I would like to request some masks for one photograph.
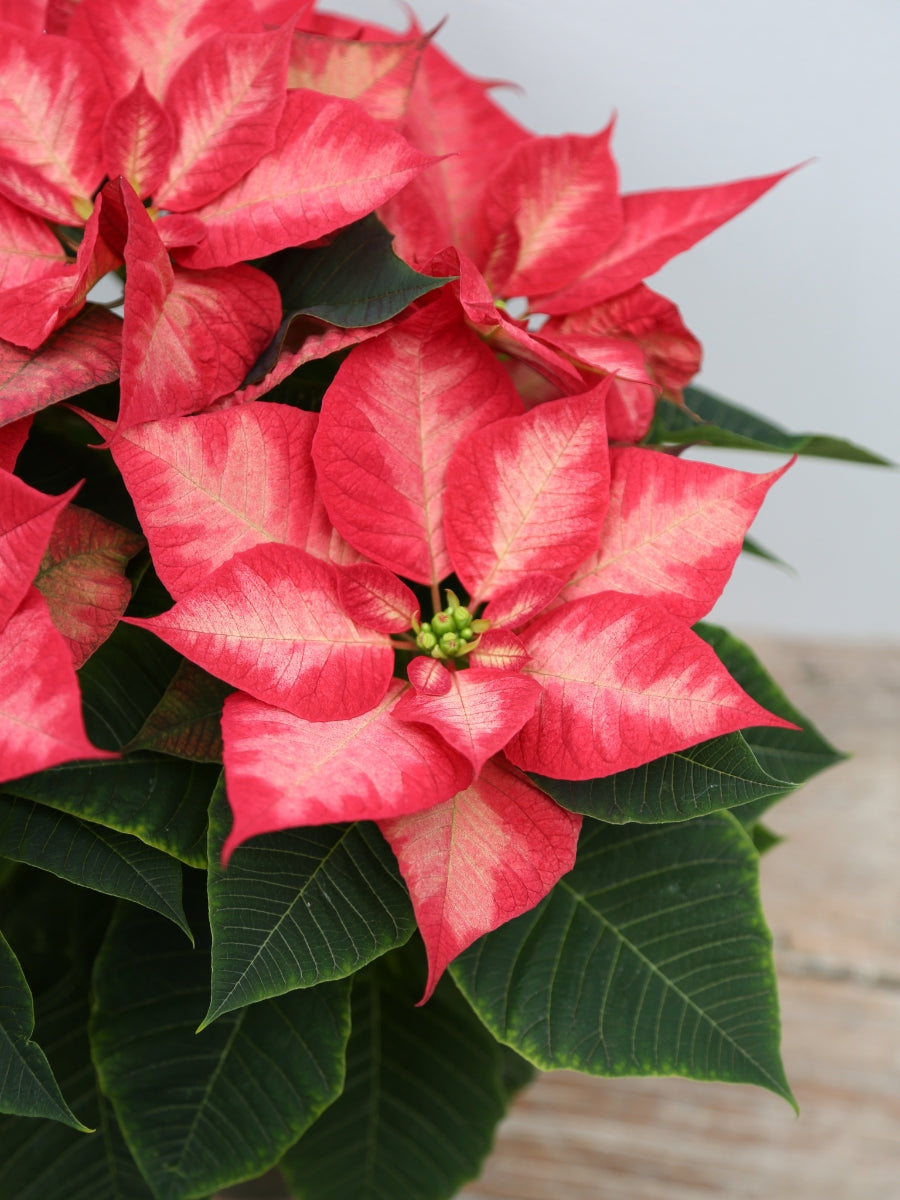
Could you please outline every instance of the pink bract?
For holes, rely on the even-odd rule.
[[[47,496],[13,475],[33,418],[39,427],[48,406],[120,379],[117,413],[85,399],[82,413],[102,438],[133,504],[157,577],[175,600],[168,612],[125,619],[152,631],[190,661],[240,690],[224,704],[224,771],[234,822],[224,856],[249,838],[299,825],[374,819],[395,851],[429,953],[428,996],[448,963],[476,938],[534,906],[573,864],[580,823],[523,772],[576,781],[612,775],[751,725],[788,726],[746,694],[690,626],[716,603],[766,491],[785,468],[758,476],[684,460],[641,446],[659,400],[678,404],[700,364],[700,347],[671,302],[647,288],[644,279],[761,196],[783,173],[700,188],[621,195],[610,125],[594,135],[533,136],[495,104],[490,85],[463,72],[416,26],[401,36],[278,0],[83,0],[78,4],[3,6],[0,100],[0,413],[0,731],[4,780],[79,757],[101,757],[84,732],[75,670],[103,643],[131,598],[125,567],[144,539],[57,496]],[[319,249],[377,208],[401,258],[436,289],[376,314],[365,328],[337,328],[307,314],[282,345],[291,305],[274,261]],[[317,412],[302,411],[288,390],[295,370],[340,351],[345,356]],[[124,277],[123,319],[86,301],[90,288],[109,271]]]

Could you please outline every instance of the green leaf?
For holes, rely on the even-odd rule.
[[[297,368],[259,398],[262,402],[287,404],[310,412],[319,413],[326,393],[341,366],[352,350],[351,346],[320,358],[312,359]],[[300,321],[290,330],[289,349],[303,341],[303,332]],[[260,377],[254,369],[247,382],[258,382]],[[321,333],[321,326],[313,321],[305,321],[302,325],[317,325],[316,331]]]
[[[795,569],[773,553],[769,551],[754,539],[746,535],[743,540],[742,547],[743,552],[752,556],[760,558],[791,573],[795,573]]]
[[[831,745],[814,726],[787,698],[748,646],[723,628],[701,622],[694,627],[696,633],[712,647],[729,672],[751,697],[768,710],[800,726],[799,731],[769,727],[756,727],[742,731],[744,737],[762,767],[773,777],[797,785],[848,757]]]
[[[187,660],[183,660],[162,697],[134,738],[128,743],[127,750],[148,749],[199,762],[222,762],[222,742],[220,721],[224,699],[234,689]]]
[[[682,821],[755,801],[781,797],[792,787],[783,780],[772,778],[762,767],[741,733],[734,733],[706,741],[683,751],[664,756],[640,767],[624,771],[596,780],[568,781],[532,774],[531,778],[563,807],[615,824],[628,822],[659,823]]]
[[[33,486],[48,494],[59,494],[76,484],[81,484],[77,503],[136,532],[141,531],[132,501],[109,450],[98,448],[99,439],[94,429],[80,416],[63,404],[57,404],[36,413],[28,438],[16,464],[16,473]],[[106,385],[79,396],[75,402],[81,407],[115,413],[118,385]]]
[[[480,939],[450,966],[455,980],[493,1034],[543,1069],[570,1068],[597,1075],[674,1075],[761,1085],[792,1102],[779,1055],[779,1020],[770,937],[759,908],[758,855],[740,825],[727,813],[667,826],[612,826],[590,821],[583,831],[576,866],[538,907]]]
[[[92,1051],[104,1093],[110,1098],[130,1148],[158,1200],[186,1200],[259,1175],[272,1166],[341,1090],[349,1025],[349,981],[331,983],[262,1002],[222,1018],[212,1027],[195,1033],[207,1004],[210,962],[208,946],[192,951],[171,926],[138,907],[120,906],[98,956],[93,977],[95,1001],[91,1022]],[[202,908],[189,907],[191,923],[201,940]]]
[[[219,776],[218,767],[140,752],[117,759],[84,761],[57,767],[4,784],[6,791],[19,798],[31,800],[137,838],[191,866],[205,866],[207,813],[210,798]]]
[[[44,1051],[32,1040],[35,1024],[32,996],[18,960],[6,940],[0,935],[0,1083],[0,1112],[21,1116],[48,1118],[83,1132],[90,1132],[75,1116],[64,1099]]]
[[[286,314],[313,316],[339,327],[358,328],[379,324],[402,312],[412,301],[440,287],[454,277],[433,277],[415,271],[393,252],[393,236],[373,213],[342,230],[328,245],[312,249],[294,248],[283,251],[267,261],[266,266],[279,285]]]
[[[497,1042],[501,1055],[501,1077],[506,1094],[510,1100],[533,1081],[537,1074],[537,1070],[534,1065],[507,1046]]]
[[[91,1058],[87,1030],[89,1007],[88,981],[80,971],[73,971],[36,999],[37,1028],[61,1082],[76,1107],[97,1130],[85,1136],[49,1120],[40,1122],[0,1117],[0,1195],[16,1200],[151,1200],[153,1196],[137,1169],[107,1101],[100,1092]]]
[[[784,838],[776,834],[762,823],[756,823],[748,830],[758,854],[761,856],[785,840]]]
[[[87,733],[92,742],[102,749],[119,750],[136,736],[169,687],[182,660],[181,656],[146,630],[120,622],[112,636],[90,657],[78,673]]]
[[[292,321],[299,316],[311,316],[343,328],[361,328],[377,325],[402,312],[412,301],[445,284],[451,277],[431,277],[413,270],[392,251],[393,237],[373,213],[342,230],[328,245],[313,249],[293,248],[282,251],[258,264],[275,279],[281,292],[284,318],[272,342],[247,377],[247,383],[262,379],[274,363]]]
[[[755,414],[697,387],[687,387],[683,393],[687,411],[665,400],[658,401],[653,425],[644,442],[651,444],[691,445],[699,443],[730,448],[812,456],[884,466],[893,465],[890,461],[848,441],[828,436],[808,433],[793,434]]]
[[[392,854],[374,823],[299,828],[256,838],[234,851],[226,870],[220,866],[222,847],[231,822],[223,784],[213,799],[210,815],[209,872],[209,907],[212,930],[212,978],[210,1006],[204,1026],[222,1014],[260,1000],[349,975],[378,956],[407,941],[416,927],[409,899]]]
[[[343,1094],[285,1157],[280,1166],[294,1194],[306,1200],[437,1200],[454,1196],[462,1183],[476,1175],[491,1145],[494,1129],[506,1106],[499,1049],[445,977],[425,1007],[415,1008],[425,975],[424,962],[409,971],[407,952],[386,956],[353,980],[352,1034],[347,1052],[347,1081]]]
[[[181,904],[181,867],[172,858],[148,847],[136,839],[26,800],[0,795],[0,855],[50,872],[62,879],[113,896],[130,900],[160,913],[174,922],[191,938]]]

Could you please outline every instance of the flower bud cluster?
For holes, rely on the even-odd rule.
[[[463,606],[455,594],[447,590],[447,607],[438,613],[429,621],[416,626],[416,645],[433,658],[440,659],[459,657],[469,652],[477,644],[478,636],[489,628],[490,622],[474,618],[468,609]]]

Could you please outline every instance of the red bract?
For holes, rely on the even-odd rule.
[[[77,680],[69,647],[53,622],[45,599],[31,583],[52,538],[55,524],[74,491],[58,497],[44,496],[7,472],[0,469],[0,783],[77,758],[109,757],[91,745],[85,733]],[[115,625],[116,612],[109,626]]]
[[[679,404],[701,353],[674,306],[642,280],[765,192],[781,175],[697,189],[620,196],[609,127],[592,136],[531,137],[415,27],[401,37],[277,0],[84,0],[47,9],[30,5],[4,27],[0,97],[0,619],[0,738],[6,778],[96,752],[84,735],[73,667],[100,645],[131,595],[124,569],[140,538],[11,477],[33,413],[44,436],[42,408],[121,376],[117,420],[82,413],[105,440],[130,496],[158,575],[175,605],[155,618],[130,618],[239,691],[224,703],[224,767],[234,822],[224,857],[248,838],[298,825],[376,819],[395,850],[429,953],[428,996],[448,962],[478,937],[535,905],[573,864],[580,822],[522,772],[576,781],[611,775],[749,725],[787,725],[751,700],[691,628],[722,592],[753,516],[779,471],[755,477],[631,446],[647,433],[659,395]],[[309,305],[302,272],[323,260],[294,249],[319,245],[379,207],[407,261],[451,284],[415,302],[405,316],[378,291],[343,297],[347,267],[330,259],[338,281],[324,306]],[[267,398],[300,365],[349,349],[317,414]],[[84,301],[95,280],[112,268],[124,274],[124,321]],[[289,326],[288,312],[370,312],[369,329],[336,329],[311,316]],[[82,404],[105,413],[105,395]]]
[[[34,583],[47,601],[53,623],[67,641],[75,667],[80,667],[113,631],[131,599],[131,584],[124,574],[127,563],[143,545],[143,538],[86,509],[69,504],[58,516]]]
[[[486,86],[466,77],[437,51],[429,47],[402,126],[414,144],[427,151],[454,155],[397,195],[382,211],[406,259],[436,273],[446,272],[448,246],[457,258],[458,293],[469,320],[495,338],[495,345],[550,381],[532,392],[531,402],[572,392],[561,377],[560,359],[569,362],[588,387],[598,372],[618,376],[608,413],[610,437],[635,442],[646,433],[652,416],[655,388],[676,400],[699,365],[699,346],[681,323],[674,306],[661,307],[651,293],[629,301],[632,313],[578,318],[566,327],[550,323],[526,338],[524,322],[514,323],[493,304],[526,295],[532,312],[564,317],[626,294],[668,261],[741,211],[782,178],[784,173],[722,185],[619,196],[616,168],[609,149],[611,126],[595,136],[530,137],[501,112],[489,97]]]
[[[247,837],[297,824],[390,817],[384,831],[396,846],[430,954],[429,989],[449,958],[475,937],[535,903],[571,863],[578,823],[509,765],[579,780],[611,774],[748,725],[785,725],[744,693],[688,624],[725,580],[771,476],[755,477],[680,461],[647,449],[616,453],[612,504],[603,410],[612,383],[500,419],[485,400],[482,357],[445,296],[378,338],[354,348],[325,398],[313,445],[328,516],[352,547],[379,560],[344,570],[277,544],[239,552],[159,618],[144,623],[195,661],[250,693],[226,702],[225,776],[236,823],[228,850]],[[639,554],[664,558],[675,526],[684,526],[677,588],[694,597],[668,611],[658,584],[640,571]],[[447,608],[422,625],[414,595],[387,571],[435,586],[452,571],[472,596],[469,610],[450,594]],[[387,632],[403,633],[402,649],[427,651],[391,684]],[[494,831],[446,853],[446,830],[454,815]],[[416,763],[437,755],[429,788],[396,757],[415,733]],[[389,759],[391,783],[374,782],[372,755]],[[462,900],[478,879],[494,898],[490,905]],[[503,845],[517,846],[509,874],[497,873]],[[550,840],[533,834],[536,812],[557,831]],[[725,518],[715,539],[702,536],[716,513]],[[655,504],[627,500],[631,482]],[[483,620],[469,611],[487,599]],[[302,449],[293,470],[305,478]],[[511,403],[503,385],[500,413]]]
[[[228,338],[218,329],[216,346],[254,345],[269,322],[265,303],[257,320],[258,297],[250,291],[244,261],[320,238],[363,216],[387,200],[433,160],[351,100],[288,87],[291,23],[267,31],[249,0],[232,0],[227,4],[157,0],[103,4],[85,0],[75,10],[65,38],[8,26],[2,51],[6,100],[0,107],[0,192],[12,203],[0,212],[0,218],[17,232],[16,247],[0,264],[8,285],[0,295],[0,338],[34,349],[81,309],[89,288],[125,254],[129,277],[125,301],[126,321],[135,301],[143,319],[174,329],[187,316],[185,335],[195,341],[198,328],[189,315],[198,308],[202,324],[222,305],[234,327]],[[122,178],[139,199],[153,202],[144,217],[158,245],[149,246],[149,230],[138,231],[133,204],[127,216],[107,214],[100,239],[94,197],[105,175]],[[242,373],[222,388],[226,365],[203,352],[193,374],[203,383],[197,408],[240,383]],[[72,265],[59,253],[58,244],[40,219],[88,227]],[[205,270],[236,267],[230,275],[191,282],[172,272],[165,246],[183,266]],[[192,410],[177,396],[168,410],[142,400],[129,421]],[[143,360],[146,347],[126,330],[125,363]]]
[[[428,948],[429,968],[423,1002],[429,997],[448,963],[481,935],[535,906],[573,865],[582,818],[560,807],[500,757],[485,766],[476,782],[449,801],[412,814],[378,822],[391,846],[410,889],[419,928]]]

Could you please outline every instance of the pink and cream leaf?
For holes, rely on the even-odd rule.
[[[355,621],[384,633],[398,633],[409,630],[419,615],[419,604],[413,592],[389,570],[375,564],[363,562],[342,567],[338,570],[337,579],[341,602],[348,615]]]
[[[0,286],[5,289],[19,286],[55,273],[66,261],[66,255],[60,243],[51,231],[46,221],[24,210],[0,193]]]
[[[440,805],[378,823],[392,848],[409,889],[417,921],[428,952],[428,977],[422,1003],[429,997],[447,965],[478,938],[534,907],[573,866],[582,818],[562,808],[499,757],[486,764],[479,778],[467,789]]]
[[[437,660],[423,655],[419,655],[412,659],[407,668],[407,677],[418,695],[434,697],[446,696],[454,685],[450,672]]]
[[[491,232],[491,253],[483,271],[494,291],[507,296],[544,294],[559,289],[610,248],[621,235],[623,221],[617,169],[609,148],[612,124],[598,134],[534,138],[518,144],[488,182],[484,207],[486,225]]]
[[[322,496],[336,529],[362,553],[404,576],[422,583],[437,583],[452,570],[445,544],[443,524],[447,464],[456,446],[471,445],[485,425],[522,409],[504,369],[464,322],[452,297],[443,295],[382,336],[355,348],[341,367],[324,400],[313,452]]]
[[[58,266],[52,273],[0,292],[0,337],[9,342],[34,350],[43,344],[50,335],[73,318],[84,308],[88,292],[105,274],[119,265],[119,260],[100,235],[100,218],[102,197],[98,197],[86,227],[74,261]]]
[[[101,130],[111,98],[102,63],[86,47],[68,39],[7,28],[0,43],[0,156],[38,173],[66,203],[61,212],[57,204],[39,214],[70,224],[82,223],[91,207],[91,197],[103,179]],[[0,189],[12,200],[20,202],[16,178],[5,171],[0,176]]]
[[[117,757],[109,752],[96,749],[87,738],[82,715],[80,690],[68,646],[52,624],[45,600],[33,587],[0,634],[0,783],[73,760]]]
[[[275,150],[261,158],[238,183],[196,212],[208,228],[205,240],[178,253],[179,261],[194,268],[220,267],[269,254],[284,248],[313,241],[370,213],[434,161],[411,146],[403,137],[372,119],[356,103],[322,96],[305,88],[288,94],[282,118],[275,132]]]
[[[672,614],[691,624],[705,616],[715,604],[731,574],[746,533],[772,484],[786,472],[788,466],[763,474],[738,471],[642,449],[614,449],[610,451],[611,471],[610,505],[601,537],[600,549],[577,568],[559,596],[561,602],[609,590],[653,597]]]
[[[586,334],[633,339],[643,353],[649,375],[665,390],[676,397],[700,368],[702,353],[700,344],[685,326],[678,309],[671,301],[640,283],[626,292],[591,306],[563,316],[550,318],[542,327],[541,335],[555,342],[559,335]]]
[[[499,308],[484,278],[471,260],[451,246],[425,265],[426,272],[437,277],[456,275],[459,279],[448,286],[458,297],[467,319],[483,339],[489,343],[496,354],[509,356],[533,369],[551,385],[551,398],[558,398],[584,389],[584,381],[575,366],[549,346],[547,342],[529,333],[525,322],[512,319],[504,309]]]
[[[262,23],[250,0],[80,0],[71,17],[68,32],[70,38],[85,43],[102,59],[117,96],[128,94],[142,73],[152,95],[161,100],[168,83],[181,63],[208,38],[223,31],[252,33],[261,31]]]
[[[640,440],[646,433],[652,421],[658,389],[648,372],[643,349],[631,339],[588,332],[559,332],[554,329],[547,331],[543,326],[537,339],[566,357],[589,379],[598,374],[614,375],[607,394],[606,403],[607,434],[610,440],[633,442]]]
[[[254,34],[217,34],[203,43],[179,66],[166,91],[165,104],[178,132],[177,145],[166,176],[155,193],[160,207],[176,212],[200,208],[228,189],[275,146],[275,131],[285,103],[285,84],[289,46],[288,29]]]
[[[43,33],[47,6],[46,0],[0,0],[0,22],[6,24],[13,25],[37,34]]]
[[[559,576],[534,571],[521,581],[509,585],[493,594],[482,615],[493,626],[516,628],[526,623],[546,608],[560,592],[562,586]]]
[[[118,99],[110,108],[103,129],[103,143],[106,174],[112,179],[124,177],[140,197],[150,197],[166,175],[175,145],[175,133],[171,120],[159,101],[150,93],[141,74],[130,92]]]
[[[324,94],[354,101],[362,106],[374,119],[393,125],[399,124],[405,114],[424,43],[419,37],[389,42],[362,41],[306,32],[298,30],[293,34],[288,79],[289,88],[308,88]]]
[[[77,486],[65,494],[57,496],[46,495],[4,470],[0,475],[0,630],[4,626],[30,589],[59,515],[78,490]]]
[[[630,194],[623,197],[624,228],[618,240],[567,284],[551,294],[535,300],[535,308],[552,315],[561,314],[586,307],[628,290],[657,271],[674,256],[686,250],[749,206],[790,172],[784,171],[773,175],[718,185]]]
[[[317,416],[286,405],[271,403],[246,405],[198,415],[144,423],[116,435],[110,443],[113,457],[131,496],[159,577],[176,600],[199,585],[209,574],[236,553],[266,542],[285,543],[327,558],[320,543],[326,539],[324,511],[316,493],[311,447]],[[114,426],[96,418],[87,418],[104,437],[112,437]]]
[[[536,712],[506,747],[507,757],[522,768],[560,779],[592,779],[629,769],[717,736],[760,724],[794,729],[794,725],[766,711],[742,690],[709,647],[683,620],[673,616],[654,600],[615,592],[605,592],[568,603],[539,617],[521,635],[531,659],[524,669],[543,686]]]
[[[425,726],[405,724],[391,717],[391,708],[406,685],[395,679],[379,704],[356,718],[334,722],[309,722],[240,693],[226,699],[222,720],[227,791],[235,822],[223,849],[223,859],[250,837],[291,827],[391,817],[439,804],[469,785],[473,774],[468,763]]]
[[[131,599],[132,587],[125,573],[128,562],[144,544],[143,538],[89,510],[69,504],[58,516],[35,580],[35,585],[47,601],[52,621],[67,642],[76,668],[80,667],[112,633]]]
[[[485,667],[500,671],[522,671],[529,659],[529,655],[521,639],[508,628],[492,628],[480,636],[476,646],[468,656],[470,663],[474,666]]]
[[[0,472],[13,472],[19,455],[24,446],[31,428],[32,416],[26,416],[19,419],[0,426]]]
[[[414,688],[402,696],[393,710],[396,718],[402,721],[426,724],[435,729],[449,745],[467,758],[477,775],[487,760],[500,751],[533,713],[540,691],[540,685],[528,675],[474,666],[464,670],[443,671],[450,677],[450,686],[444,694],[434,695],[435,682],[428,680],[429,690],[420,693]]]
[[[234,555],[164,614],[150,619],[129,618],[130,622],[148,629],[203,669],[260,699],[312,722],[348,720],[380,703],[390,682],[394,655],[387,635],[356,625],[341,607],[335,568],[293,547],[271,542]]]
[[[453,488],[448,489],[445,526],[448,547],[454,568],[475,603],[500,590],[526,581],[532,573],[557,574],[561,580],[597,546],[608,497],[608,465],[604,405],[608,380],[589,392],[544,404],[522,416],[504,419],[485,429],[456,452],[449,468]]]
[[[396,236],[396,252],[413,265],[425,263],[448,246],[454,246],[482,267],[490,246],[490,234],[480,213],[486,182],[514,146],[530,138],[530,134],[492,100],[489,89],[494,85],[467,75],[432,43],[422,53],[403,128],[412,145],[439,161],[388,202],[383,214],[384,222]]]
[[[394,318],[378,325],[354,329],[345,329],[328,325],[314,317],[305,316],[294,321],[289,328],[283,344],[272,366],[259,378],[259,363],[250,374],[251,381],[231,398],[234,403],[244,403],[265,395],[304,364],[379,336],[398,322]]]
[[[82,313],[55,334],[35,352],[27,350],[8,342],[0,342],[0,425],[11,422],[118,377],[122,327],[121,319],[104,309],[88,305]]]
[[[128,230],[124,253],[127,272],[122,362],[122,397],[119,426],[123,429],[140,423],[199,410],[235,389],[274,333],[281,318],[281,302],[276,283],[268,276],[247,264],[197,273],[173,267],[151,219],[131,187],[121,179],[117,189],[127,216]]]

